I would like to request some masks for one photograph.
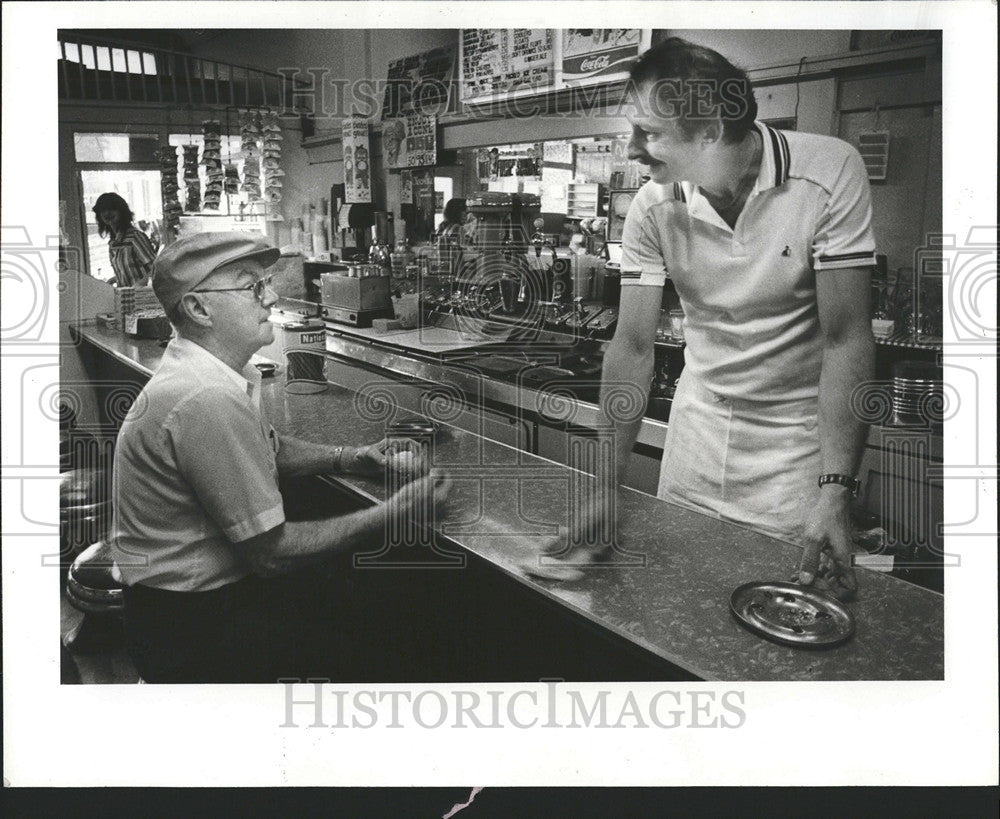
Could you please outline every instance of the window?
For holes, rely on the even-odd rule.
[[[155,163],[155,152],[160,144],[157,136],[148,134],[96,133],[77,132],[74,136],[74,153],[77,162],[113,163]]]
[[[436,231],[444,220],[443,208],[452,197],[453,191],[453,180],[449,177],[440,177],[434,176],[435,204],[434,227]],[[440,206],[438,203],[438,198],[440,198]]]
[[[59,58],[74,63],[81,63],[85,68],[105,71],[112,70],[116,72],[153,75],[157,74],[156,59],[153,53],[136,50],[67,42],[59,42]]]

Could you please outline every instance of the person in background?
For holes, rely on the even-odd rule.
[[[462,198],[452,198],[446,204],[443,212],[444,218],[436,233],[436,238],[439,242],[443,239],[460,247],[464,244],[464,231],[468,216],[466,200]]]
[[[445,275],[454,276],[458,274],[462,256],[462,249],[468,244],[465,229],[467,214],[466,200],[461,198],[453,198],[448,201],[444,208],[444,217],[435,234],[435,245],[437,253],[437,270]]]
[[[629,157],[648,167],[651,177],[632,202],[623,227],[620,320],[603,362],[602,408],[623,383],[647,395],[654,367],[654,343],[665,279],[669,275],[684,311],[685,365],[672,403],[657,496],[804,547],[796,579],[845,598],[855,593],[849,511],[867,428],[851,411],[851,397],[857,386],[874,377],[875,346],[869,319],[870,283],[875,254],[869,184],[864,163],[855,147],[828,135],[779,131],[756,120],[757,106],[749,78],[720,53],[673,37],[644,53],[631,69],[631,81],[637,92]],[[616,457],[602,478],[608,487],[622,480],[642,418],[615,419]],[[602,530],[612,510],[599,500],[578,520],[581,534]],[[583,556],[599,557],[605,546],[583,548]]]
[[[145,286],[149,284],[153,263],[156,256],[156,250],[149,238],[133,224],[134,215],[125,200],[116,193],[108,192],[100,195],[93,208],[101,238],[109,235],[109,254],[114,273],[111,283],[119,287]]]
[[[295,676],[299,659],[286,653],[314,623],[288,614],[295,605],[287,580],[306,580],[336,557],[383,544],[386,515],[406,517],[421,509],[439,508],[448,492],[448,481],[434,473],[417,477],[424,469],[410,442],[380,443],[358,447],[317,445],[276,433],[261,409],[261,375],[249,361],[255,352],[275,339],[269,309],[277,300],[265,270],[279,258],[279,251],[253,233],[201,233],[175,241],[156,258],[152,287],[177,333],[165,350],[161,364],[134,403],[121,428],[114,455],[111,548],[124,588],[126,642],[141,677],[149,683],[274,682],[280,675]],[[320,520],[287,521],[278,478],[344,473],[378,476],[388,467],[413,478],[381,506]],[[331,640],[330,623],[319,623]]]
[[[154,219],[152,220],[139,220],[137,224],[139,228],[150,240],[155,252],[158,253],[162,243],[159,220]]]

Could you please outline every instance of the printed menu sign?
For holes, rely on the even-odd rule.
[[[389,63],[382,113],[383,118],[393,117],[406,112],[442,114],[447,110],[456,57],[456,46],[452,45],[437,48],[426,52],[393,61]]]
[[[554,31],[546,29],[473,29],[461,31],[462,59],[462,79],[461,94],[463,102],[486,101],[501,95],[522,93],[552,87],[555,81],[553,48]]]
[[[436,117],[408,114],[405,116],[388,119],[383,122],[382,135],[383,154],[386,169],[394,169],[427,166],[433,166],[436,162]]]
[[[368,122],[364,117],[350,116],[343,120],[342,129],[345,187],[345,204],[372,203],[370,147]]]
[[[577,85],[613,81],[627,78],[629,63],[648,47],[651,33],[638,29],[566,29],[561,31],[562,39],[561,74],[563,82],[569,85]]]

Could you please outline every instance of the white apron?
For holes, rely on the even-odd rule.
[[[671,408],[657,495],[661,498],[762,532],[801,546],[801,529],[807,508],[818,500],[817,480],[822,471],[818,426],[818,399],[812,398],[779,402],[753,402],[716,396],[685,369],[680,379]]]

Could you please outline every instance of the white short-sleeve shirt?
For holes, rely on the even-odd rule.
[[[875,244],[871,224],[870,191],[865,167],[857,149],[836,138],[813,134],[779,131],[757,122],[764,146],[757,182],[733,230],[723,221],[694,184],[645,184],[633,201],[623,231],[621,285],[662,285],[667,276],[673,281],[685,313],[685,368],[711,390],[724,397],[765,401],[796,400],[818,396],[822,346],[816,299],[816,275],[836,275],[837,269],[871,266],[875,264]]]
[[[124,581],[176,591],[206,591],[244,578],[250,571],[239,550],[239,543],[274,528],[285,521],[282,499],[278,488],[276,458],[278,443],[274,429],[262,419],[259,407],[260,375],[251,364],[240,374],[192,341],[177,337],[169,343],[160,366],[130,410],[120,432],[115,453],[111,546]]]

